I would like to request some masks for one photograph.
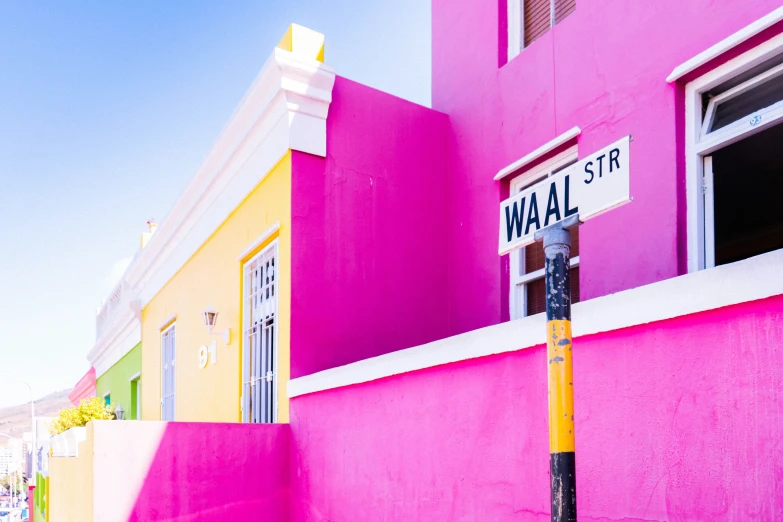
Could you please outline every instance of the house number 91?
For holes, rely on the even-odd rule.
[[[216,364],[216,341],[212,341],[211,345],[208,348],[205,344],[201,346],[198,351],[198,356],[199,368],[202,369],[206,367],[208,363]]]

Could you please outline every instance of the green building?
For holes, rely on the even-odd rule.
[[[114,364],[99,376],[96,380],[96,395],[103,398],[106,404],[116,407],[121,406],[124,412],[124,418],[128,420],[141,420],[141,364],[142,356],[141,343],[139,342],[131,350],[126,353]]]

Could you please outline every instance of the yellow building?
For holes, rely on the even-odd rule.
[[[170,213],[131,266],[125,277],[139,298],[134,304],[142,313],[142,420],[237,422],[288,422],[288,407],[285,387],[289,377],[291,226],[291,150],[324,157],[326,152],[326,120],[335,73],[323,64],[323,36],[300,26],[292,26],[266,63],[207,158]]]

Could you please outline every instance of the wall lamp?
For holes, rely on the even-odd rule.
[[[224,329],[226,330],[214,332],[213,330],[217,320],[218,312],[209,305],[202,313],[203,322],[211,335],[223,336],[226,345],[230,344],[230,328]]]

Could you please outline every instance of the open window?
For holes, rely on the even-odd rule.
[[[510,318],[515,319],[544,312],[546,308],[545,268],[545,259],[542,244],[532,245],[510,252]],[[572,147],[537,166],[516,176],[510,183],[510,194],[515,194],[551,175],[556,173],[571,165],[577,161],[577,147]],[[575,303],[580,301],[579,282],[579,226],[570,230],[572,245],[570,255],[571,302]]]
[[[783,247],[783,214],[780,207],[780,196],[783,192],[783,142],[783,124],[779,124],[723,148],[704,158],[705,236],[706,268],[733,262]]]
[[[783,53],[737,76],[702,94],[703,118],[699,141],[715,144],[742,134],[763,122],[780,118],[783,114]]]
[[[685,93],[699,108],[688,122],[695,129],[692,152],[695,156],[695,168],[701,190],[695,200],[688,200],[697,212],[689,212],[689,220],[696,219],[695,227],[688,233],[697,236],[696,249],[689,249],[690,270],[712,267],[741,260],[783,247],[783,215],[777,207],[778,195],[783,192],[783,133],[783,40],[775,45],[771,42],[739,57],[688,85]]]

